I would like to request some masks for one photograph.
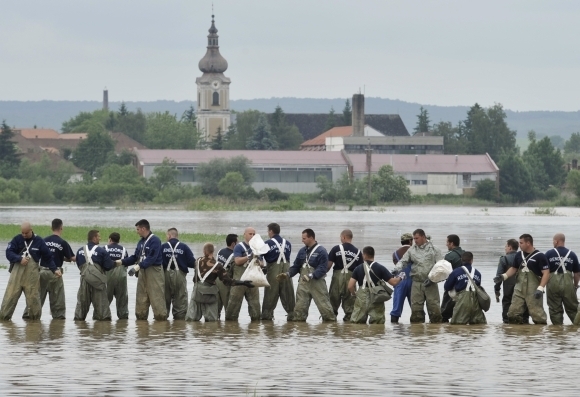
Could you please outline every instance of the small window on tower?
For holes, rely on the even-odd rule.
[[[219,106],[219,94],[218,92],[214,92],[213,95],[213,101],[212,105],[215,106]]]

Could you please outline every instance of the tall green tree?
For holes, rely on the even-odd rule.
[[[114,152],[115,144],[108,132],[89,132],[86,139],[81,140],[77,147],[73,152],[73,163],[78,167],[90,173],[92,173],[98,168],[104,165],[107,161],[108,157],[111,152]]]
[[[346,99],[345,106],[343,109],[342,114],[343,112],[342,121],[342,125],[347,126],[352,126],[352,108],[349,99]]]
[[[235,113],[235,126],[233,123],[228,130],[227,137],[227,142],[225,143],[223,148],[227,150],[245,150],[248,142],[254,133],[254,130],[262,113],[256,110],[247,110],[239,113]]]
[[[424,132],[428,132],[430,129],[430,121],[428,113],[428,111],[421,106],[419,115],[417,115],[417,123],[414,129],[415,133],[415,134]]]
[[[580,132],[575,132],[577,133],[572,133],[569,139],[565,142],[564,147],[564,152],[567,153],[580,153]]]
[[[444,136],[444,154],[466,154],[468,149],[468,142],[463,132],[464,132],[461,123],[454,127],[451,122],[441,122],[433,125],[432,131],[435,136]]]
[[[548,189],[552,185],[560,188],[564,183],[566,175],[564,168],[564,160],[559,149],[557,149],[553,146],[549,137],[545,137],[537,142],[535,135],[532,130],[529,135],[530,142],[525,152],[523,153],[522,158],[527,165],[529,169],[533,171],[531,175],[535,185],[542,192]]]
[[[128,112],[125,102],[122,102],[121,104],[118,112],[119,116],[125,116],[129,113]]]
[[[337,118],[335,111],[333,107],[331,107],[331,108],[328,115],[325,126],[325,131],[327,131],[335,127],[339,124]]]
[[[145,133],[145,145],[151,149],[195,149],[199,141],[200,137],[195,124],[187,121],[178,120],[176,116],[166,112],[164,113],[151,113],[147,114],[147,127]]]
[[[243,197],[248,187],[246,183],[242,174],[238,172],[229,172],[218,182],[218,189],[220,193],[231,199],[235,201],[240,197]]]
[[[212,141],[210,146],[212,150],[221,150],[223,149],[224,139],[221,128],[222,127],[218,127],[217,133],[216,136],[213,141]]]
[[[250,185],[255,176],[254,171],[249,167],[250,160],[243,156],[238,156],[230,159],[224,159],[220,158],[214,159],[207,163],[202,164],[195,169],[196,179],[200,183],[203,193],[211,195],[220,195],[218,184],[229,172],[237,172],[242,175],[246,185]]]
[[[7,125],[5,120],[3,120],[0,132],[0,176],[9,179],[17,176],[18,168],[21,162],[21,158],[16,146],[13,141],[14,133],[11,128]]]
[[[196,122],[196,117],[195,110],[192,104],[190,107],[183,113],[182,118],[181,120],[190,123],[195,124]]]
[[[252,150],[275,150],[278,148],[278,144],[275,138],[270,131],[270,127],[264,114],[261,114],[259,118],[252,137],[247,143],[246,148]]]
[[[277,106],[274,113],[270,116],[270,122],[272,135],[273,135],[278,143],[278,150],[298,150],[303,140],[303,138],[298,129],[295,125],[288,125],[285,114],[281,107]]]
[[[527,165],[518,154],[516,150],[507,152],[501,154],[498,164],[500,171],[500,192],[504,201],[515,202],[523,202],[530,201],[536,198],[539,193],[532,178],[532,173]]]
[[[506,121],[507,117],[501,104],[497,104],[491,107],[486,110],[476,103],[468,112],[467,118],[463,124],[463,134],[466,138],[468,142],[468,154],[481,154],[488,153],[493,159],[497,160],[503,151],[511,151],[515,149],[516,145],[516,132],[508,127]]]
[[[109,126],[115,122],[111,120],[111,116],[109,111],[100,109],[102,110],[96,110],[92,112],[81,112],[62,124],[61,131],[64,133],[78,133],[99,132],[103,132],[107,130],[106,126]],[[113,119],[115,118],[114,111],[113,114]]]
[[[140,108],[135,112],[127,112],[124,114],[118,114],[115,132],[119,132],[123,133],[138,142],[145,145],[145,133],[147,126],[147,122],[146,117],[144,113],[143,114]]]
[[[155,167],[153,175],[149,180],[152,186],[153,186],[159,191],[169,187],[174,187],[179,185],[177,178],[180,172],[176,168],[176,161],[166,158],[165,157],[161,165]]]

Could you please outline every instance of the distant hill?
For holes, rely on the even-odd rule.
[[[95,101],[0,101],[0,119],[5,119],[10,126],[23,127],[35,126],[60,130],[62,123],[82,111],[90,111],[101,108],[101,102]],[[518,112],[506,110],[509,127],[518,131],[518,136],[525,137],[528,131],[533,129],[540,135],[560,135],[566,138],[573,132],[580,132],[580,111],[573,112],[553,111],[538,111]],[[391,99],[367,97],[365,101],[365,111],[369,114],[400,114],[407,128],[411,133],[416,123],[416,117],[421,106],[428,110],[432,122],[450,121],[454,124],[466,117],[468,106],[448,106],[424,105]],[[272,113],[279,104],[286,113],[328,113],[332,106],[338,114],[342,111],[346,98],[325,99],[307,98],[271,98],[269,99],[231,100],[232,109],[239,111],[253,109]],[[145,112],[160,111],[180,115],[194,103],[190,101],[172,101],[161,100],[149,102],[125,102],[129,110],[140,108]],[[121,102],[110,102],[109,107],[114,110],[119,108]]]

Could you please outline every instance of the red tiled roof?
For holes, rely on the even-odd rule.
[[[24,138],[31,139],[56,139],[60,137],[60,133],[53,129],[42,129],[20,128],[15,128],[13,132],[20,133]]]
[[[418,155],[396,154],[372,154],[372,162],[371,171],[376,172],[382,165],[392,165],[395,173],[493,173],[499,170],[495,163],[487,154],[481,155],[454,155],[422,154]],[[366,154],[348,154],[354,166],[354,172],[366,172]]]
[[[353,126],[342,126],[340,127],[335,127],[311,139],[306,141],[301,144],[301,149],[310,146],[318,146],[320,145],[325,146],[327,137],[347,137],[352,135],[353,131]]]

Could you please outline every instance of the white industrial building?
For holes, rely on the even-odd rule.
[[[361,178],[368,174],[366,154],[348,154],[344,151],[327,151],[319,152],[297,151],[205,150],[142,150],[136,150],[138,166],[141,175],[148,179],[153,175],[155,167],[161,165],[165,158],[175,161],[181,183],[198,184],[195,171],[198,166],[215,158],[229,159],[238,156],[244,156],[250,160],[250,166],[255,173],[256,177],[252,185],[257,191],[267,188],[275,188],[288,193],[312,193],[317,191],[316,178],[322,175],[335,183],[345,172],[356,178]],[[404,177],[408,182],[411,192],[418,195],[431,194],[447,194],[460,195],[473,193],[477,182],[488,178],[499,184],[499,169],[489,155],[435,155],[373,154],[371,158],[371,173],[376,173],[382,165],[391,165],[395,173]]]

